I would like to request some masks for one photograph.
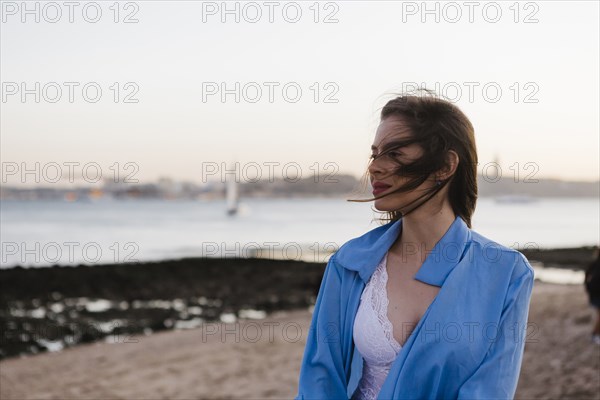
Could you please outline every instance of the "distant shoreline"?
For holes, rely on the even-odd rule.
[[[68,201],[93,201],[104,198],[119,199],[158,199],[171,200],[175,199],[222,200],[226,198],[226,182],[219,180],[208,183],[180,182],[170,179],[160,182],[149,182],[133,184],[120,182],[116,184],[109,179],[95,184],[79,184],[60,187],[52,186],[24,187],[15,184],[5,185],[0,192],[0,200],[15,199],[19,200],[40,199],[64,199]],[[296,180],[285,179],[281,177],[247,181],[241,179],[237,189],[241,198],[280,198],[341,197],[370,195],[369,185],[363,186],[360,177],[345,173],[336,173],[326,179],[315,180],[314,177],[306,177]],[[479,197],[492,197],[512,195],[525,195],[537,198],[599,198],[600,182],[596,180],[576,181],[536,177],[517,179],[508,175],[503,177],[494,175],[499,171],[493,168],[484,175],[478,173],[477,178]]]

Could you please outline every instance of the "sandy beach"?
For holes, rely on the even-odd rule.
[[[167,331],[144,335],[116,337],[113,343],[106,342],[86,344],[56,352],[9,359],[0,362],[0,398],[7,399],[275,399],[293,398],[296,393],[298,373],[311,316],[308,310],[274,312],[264,319],[243,320],[233,323],[211,323],[198,328],[180,331]],[[600,347],[589,341],[593,311],[588,305],[585,293],[579,285],[558,285],[536,281],[532,297],[527,342],[516,399],[600,399]]]

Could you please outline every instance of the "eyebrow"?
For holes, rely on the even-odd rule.
[[[416,141],[412,139],[405,139],[403,140],[398,140],[389,142],[384,145],[382,151],[387,151],[400,148],[405,147],[414,142]],[[376,146],[372,145],[370,150],[377,150]]]

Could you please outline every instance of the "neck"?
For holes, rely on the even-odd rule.
[[[401,234],[389,251],[402,256],[408,262],[420,265],[431,251],[436,244],[444,235],[454,221],[456,217],[449,203],[445,201],[441,205],[426,207],[427,204],[412,212],[402,218],[402,227]]]

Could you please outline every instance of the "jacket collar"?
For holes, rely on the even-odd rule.
[[[372,230],[361,236],[351,240],[345,245],[341,247],[335,255],[335,261],[344,268],[358,272],[363,281],[367,282],[377,266],[400,235],[402,228],[402,217],[398,220],[393,221]],[[414,277],[415,279],[428,284],[441,287],[446,278],[463,257],[468,243],[471,239],[471,231],[459,215],[455,219],[441,239],[437,243],[427,257]]]

